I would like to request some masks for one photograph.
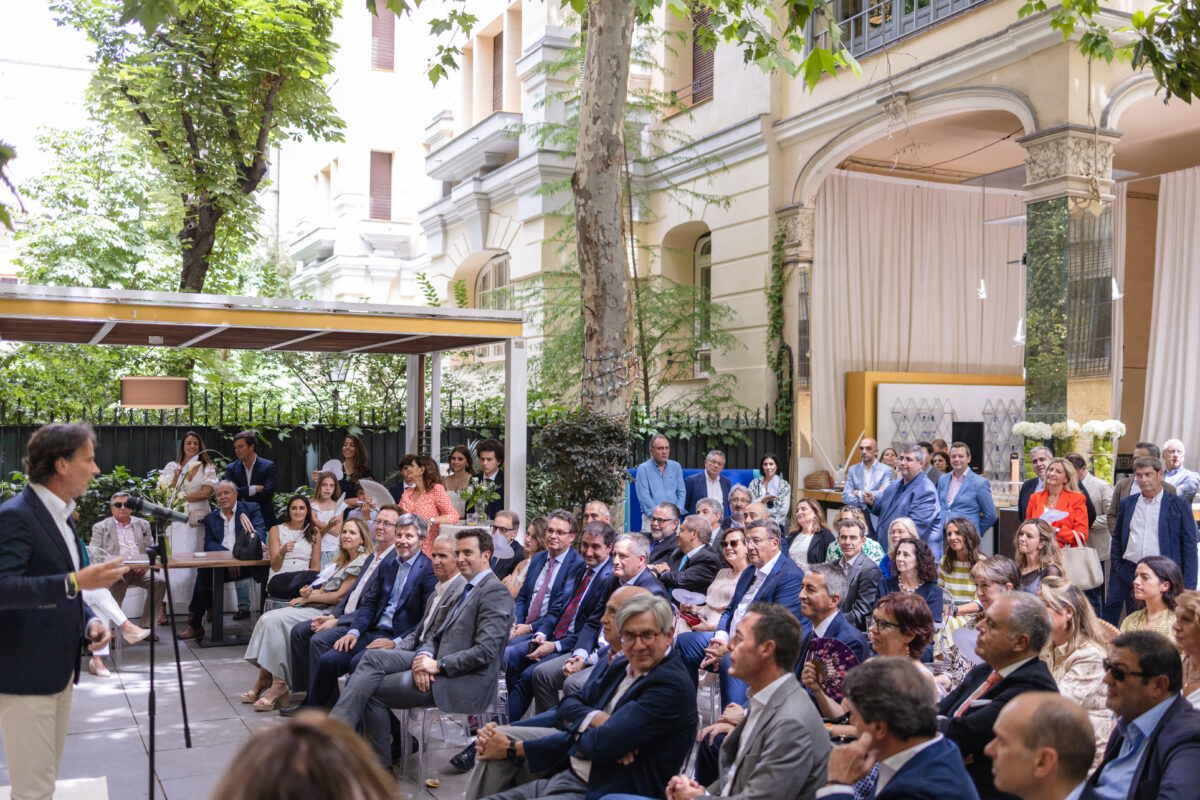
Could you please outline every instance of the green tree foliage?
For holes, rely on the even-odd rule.
[[[571,508],[581,509],[586,502],[598,499],[611,504],[622,498],[625,481],[625,468],[629,458],[628,432],[623,422],[585,411],[574,411],[548,424],[533,439],[541,476],[538,484],[538,495],[563,501]]]
[[[191,0],[177,5],[178,15],[168,4],[109,0],[56,0],[52,6],[62,22],[83,30],[97,46],[92,92],[102,113],[135,140],[177,202],[182,263],[180,290],[204,291],[219,228],[225,228],[224,235],[245,245],[252,241],[257,211],[254,195],[266,175],[270,147],[284,136],[340,139],[341,121],[335,114],[323,79],[332,71],[332,25],[340,9],[339,0]],[[126,23],[140,13],[154,33],[145,34]]]

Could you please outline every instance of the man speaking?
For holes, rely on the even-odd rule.
[[[0,661],[0,720],[13,800],[41,800],[52,797],[68,726],[72,683],[78,680],[81,644],[85,633],[96,650],[111,638],[107,626],[94,616],[79,592],[85,589],[108,588],[127,571],[120,559],[84,567],[83,545],[76,535],[73,517],[74,499],[85,493],[92,478],[100,473],[94,459],[94,433],[89,425],[52,423],[35,430],[27,445],[26,468],[30,485],[0,507],[0,628],[6,653]]]

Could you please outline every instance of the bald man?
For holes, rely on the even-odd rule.
[[[1098,797],[1086,781],[1096,751],[1094,730],[1087,713],[1078,703],[1057,693],[1045,692],[1028,692],[1018,696],[1004,706],[993,726],[994,737],[985,748],[985,752],[992,760],[992,770],[996,788],[1026,800],[1087,800]]]

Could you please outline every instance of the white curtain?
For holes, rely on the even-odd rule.
[[[1195,468],[1200,450],[1200,368],[1197,364],[1195,344],[1200,339],[1200,215],[1200,167],[1166,174],[1162,177],[1158,203],[1154,285],[1144,409],[1140,438],[1160,443],[1169,438],[1179,438],[1184,442],[1191,468]]]
[[[813,437],[834,460],[845,459],[845,373],[868,370],[1001,374],[1021,374],[1024,350],[1012,342],[1024,310],[1024,226],[984,225],[984,220],[1025,215],[1024,203],[1018,193],[988,190],[985,201],[980,189],[877,177],[838,171],[825,180],[818,195],[812,277],[812,337]],[[987,299],[978,298],[980,276],[986,281]]]
[[[1116,184],[1114,188],[1114,197],[1112,222],[1113,240],[1113,259],[1112,272],[1115,285],[1123,292],[1125,281],[1125,261],[1127,210],[1127,184]],[[1123,385],[1123,306],[1114,301],[1112,312],[1112,335],[1111,346],[1112,380],[1111,407],[1114,418],[1120,419]]]

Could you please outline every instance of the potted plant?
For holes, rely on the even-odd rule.
[[[500,493],[491,482],[481,480],[473,477],[469,482],[459,493],[460,498],[464,501],[464,506],[467,511],[467,522],[471,524],[486,521],[486,516],[484,510],[490,502],[500,499]]]

